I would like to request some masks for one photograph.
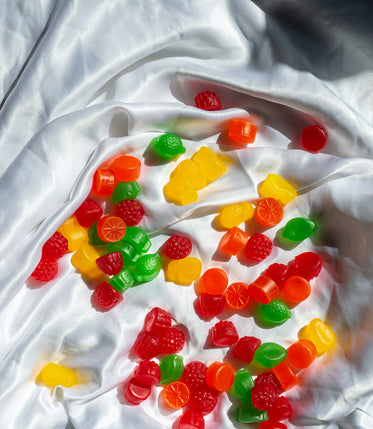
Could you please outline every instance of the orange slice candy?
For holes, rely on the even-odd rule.
[[[245,283],[241,282],[237,282],[231,284],[227,289],[225,293],[226,301],[228,306],[234,309],[241,309],[246,308],[249,304],[250,300],[249,285]]]
[[[106,242],[116,242],[120,240],[125,236],[126,230],[126,225],[124,221],[120,218],[115,216],[108,215],[102,217],[97,224],[97,233],[100,239]]]
[[[187,405],[189,401],[190,397],[190,391],[188,387],[184,382],[176,381],[169,384],[164,388],[163,393],[164,400],[166,404],[173,408],[181,408]]]
[[[264,198],[260,200],[256,208],[254,217],[257,223],[261,225],[271,227],[276,225],[282,221],[284,214],[284,210],[282,205],[278,199],[268,197],[270,198]]]

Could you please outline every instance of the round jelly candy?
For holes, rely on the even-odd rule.
[[[187,237],[178,235],[172,235],[165,243],[164,248],[164,252],[169,258],[174,259],[179,259],[186,258],[191,253],[192,249],[192,244],[191,240]]]
[[[108,243],[120,241],[125,235],[126,233],[126,226],[124,222],[121,218],[114,216],[106,215],[99,220],[97,224],[97,232],[100,239]]]
[[[204,386],[206,383],[206,376],[207,366],[203,362],[199,361],[193,361],[184,366],[184,371],[182,377],[182,381],[184,381],[190,388],[193,392],[197,388]]]
[[[170,383],[164,388],[163,393],[163,397],[166,404],[173,408],[180,408],[184,407],[188,404],[190,397],[190,391],[188,386],[184,383],[180,381],[176,381],[171,383]]]
[[[246,245],[245,249],[245,253],[248,259],[254,261],[258,262],[263,260],[271,254],[273,245],[269,237],[263,234],[259,233],[254,233],[249,239]]]
[[[202,413],[193,410],[187,409],[184,414],[180,417],[180,419],[178,423],[177,429],[205,429],[205,424],[204,419]]]
[[[171,327],[166,329],[159,334],[159,340],[160,352],[164,354],[174,354],[180,351],[183,347],[185,343],[185,337],[182,331],[176,328]]]
[[[263,226],[268,227],[272,227],[280,223],[283,218],[284,214],[284,210],[282,205],[280,201],[274,198],[264,198],[260,199],[256,208],[254,217],[257,223]]]
[[[187,151],[183,145],[182,140],[178,136],[171,134],[163,134],[163,135],[153,138],[151,142],[155,150],[159,156],[165,159],[172,159],[178,156],[185,153]]]
[[[280,289],[282,289],[284,285],[284,283],[289,276],[290,269],[288,265],[276,263],[273,264],[272,264],[265,270],[264,274],[269,277],[277,284]]]
[[[305,252],[295,257],[291,264],[290,270],[292,275],[298,275],[305,278],[305,279],[310,280],[318,276],[321,270],[322,266],[322,260],[320,256],[313,252]]]
[[[134,346],[134,351],[137,356],[141,359],[149,360],[160,354],[159,341],[158,337],[147,332],[141,332],[137,337]]]
[[[197,310],[200,315],[207,318],[216,316],[222,313],[224,309],[226,299],[225,295],[220,295],[200,294],[197,300]]]
[[[302,131],[301,136],[301,143],[304,149],[309,152],[313,153],[317,153],[325,147],[327,142],[328,136],[325,130],[321,127],[317,125],[312,125],[307,127]]]
[[[130,182],[119,182],[115,187],[113,192],[111,196],[111,199],[114,204],[119,204],[120,202],[124,200],[133,199],[137,198],[141,191],[141,189],[137,181],[132,181]]]
[[[251,400],[254,407],[260,410],[267,410],[271,408],[275,404],[278,399],[279,394],[276,388],[270,383],[261,383],[259,384],[254,384],[251,394]]]
[[[172,323],[172,319],[170,315],[164,310],[158,307],[154,307],[145,317],[144,326],[145,331],[152,333],[159,333],[171,327]]]
[[[274,420],[270,420],[262,422],[259,428],[260,429],[287,429],[287,427],[284,423]]]
[[[133,375],[136,380],[140,383],[145,385],[152,386],[158,384],[160,381],[161,374],[159,365],[155,362],[147,360],[142,360],[139,364],[135,369]]]
[[[249,144],[254,143],[256,135],[257,130],[257,126],[245,120],[241,119],[235,119],[231,121],[231,124],[228,132],[228,136],[234,141],[241,144]]]
[[[292,344],[287,350],[288,354],[287,359],[295,368],[302,369],[306,368],[314,361],[317,356],[317,350],[314,344],[310,340],[302,339]]]
[[[219,250],[223,253],[229,255],[237,255],[245,246],[249,238],[249,235],[238,227],[233,227],[227,231],[221,239],[219,246]]]
[[[284,396],[280,396],[273,406],[272,407],[268,412],[269,419],[276,420],[285,420],[291,418],[293,410],[290,402],[288,398]]]
[[[211,268],[204,272],[200,280],[199,289],[199,293],[207,293],[213,295],[217,295],[222,294],[225,290],[228,284],[228,277],[226,273],[223,269],[219,268]]]
[[[335,346],[336,342],[336,338],[332,330],[320,319],[316,318],[311,321],[308,325],[302,328],[298,334],[299,339],[307,339],[311,341],[315,346],[319,355],[320,355],[327,351],[331,350]]]
[[[109,169],[104,169],[98,168],[93,177],[93,181],[91,191],[92,195],[103,196],[109,196],[113,193],[115,186],[115,176],[113,171]]]
[[[245,283],[241,282],[236,282],[229,285],[225,292],[225,296],[226,302],[228,306],[234,309],[240,310],[245,308],[249,305],[250,301],[249,285]]]
[[[299,303],[303,301],[308,298],[311,292],[311,287],[309,282],[305,278],[298,276],[290,276],[285,282],[283,289],[283,293],[286,299],[287,300],[293,303]]]
[[[235,346],[233,350],[233,355],[237,358],[247,363],[251,362],[254,356],[256,350],[261,344],[261,340],[255,337],[249,336],[244,336],[239,339]]]
[[[302,241],[311,236],[315,229],[317,225],[312,221],[304,218],[298,217],[288,221],[282,233],[282,237],[286,238],[286,239],[291,241],[298,242]]]
[[[93,293],[93,299],[99,307],[106,310],[110,310],[120,303],[123,299],[122,293],[120,293],[107,282],[103,282],[96,287]]]
[[[109,253],[100,257],[96,260],[97,267],[104,273],[108,275],[115,275],[119,273],[123,268],[123,260],[122,255],[118,250],[117,252]]]
[[[103,209],[94,201],[90,199],[86,199],[76,211],[75,215],[78,222],[81,226],[89,228],[92,224],[100,219],[103,213]]]
[[[181,259],[173,260],[168,264],[165,273],[166,280],[181,285],[187,286],[189,285],[200,277],[202,269],[202,262],[198,258],[192,257],[187,257]]]
[[[206,381],[208,385],[216,390],[221,392],[225,392],[229,390],[233,383],[235,374],[233,368],[229,364],[220,362],[214,362],[207,368],[206,377]]]
[[[258,322],[263,325],[267,327],[271,327],[280,325],[286,322],[291,316],[291,312],[287,304],[280,300],[276,298],[266,305],[264,304],[260,304],[256,307],[254,315]]]
[[[60,233],[57,231],[44,243],[42,250],[42,254],[45,254],[53,258],[57,259],[61,258],[64,254],[68,253],[68,240]]]
[[[151,390],[151,386],[142,384],[135,378],[131,378],[126,384],[124,390],[124,396],[127,401],[128,402],[133,405],[138,405],[150,396]]]
[[[127,155],[123,155],[116,158],[110,166],[110,169],[115,173],[116,182],[132,182],[136,180],[140,177],[141,167],[141,162],[138,158],[131,156]]]
[[[203,386],[194,390],[192,393],[190,403],[189,405],[190,409],[199,412],[204,415],[211,413],[217,405],[217,397],[218,393],[214,390],[208,387]]]
[[[250,293],[253,298],[257,301],[262,304],[268,304],[274,300],[278,296],[280,292],[278,285],[269,277],[265,275],[260,275],[249,287]]]
[[[299,379],[298,378],[291,367],[290,366],[287,361],[282,361],[282,362],[275,366],[272,370],[274,374],[279,381],[282,387],[285,391],[290,389],[299,383]]]
[[[31,275],[35,280],[42,282],[47,282],[51,280],[57,276],[58,270],[58,264],[56,259],[46,254],[43,254],[38,264],[34,270]]]
[[[267,342],[261,344],[257,349],[254,354],[254,360],[258,363],[267,368],[272,368],[276,366],[280,363],[286,358],[287,354],[287,350],[279,344],[271,342]]]

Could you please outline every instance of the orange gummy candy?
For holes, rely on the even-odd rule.
[[[283,388],[286,391],[290,389],[299,383],[299,379],[291,368],[287,361],[285,361],[287,360],[283,361],[272,369],[273,372]]]
[[[249,288],[251,296],[257,301],[262,304],[268,304],[280,294],[280,290],[277,284],[269,277],[265,275],[261,275],[251,284]]]
[[[228,283],[228,277],[226,273],[223,269],[219,268],[211,268],[204,272],[200,280],[199,289],[199,293],[205,293],[213,295],[219,295],[223,293],[227,287]]]
[[[296,368],[301,369],[307,368],[315,359],[317,356],[317,350],[315,346],[312,341],[305,339],[301,339],[291,345],[287,350],[288,354],[287,355],[287,359],[291,365],[292,365]]]
[[[175,381],[170,383],[166,385],[163,391],[163,396],[166,404],[173,408],[181,408],[187,405],[189,401],[190,397],[190,391],[188,386],[184,383],[179,381]]]
[[[304,278],[300,276],[295,275],[290,277],[286,280],[284,284],[283,291],[285,298],[289,301],[293,303],[299,303],[305,300],[310,295],[311,291],[310,283]]]
[[[206,377],[206,381],[209,386],[221,392],[225,392],[229,390],[233,384],[235,373],[233,368],[228,364],[220,362],[214,362],[207,368]]]
[[[219,244],[219,250],[223,253],[230,255],[237,255],[245,246],[249,238],[249,235],[238,227],[233,227],[226,232],[222,238]]]
[[[140,177],[141,167],[141,162],[138,158],[127,155],[117,157],[111,165],[110,168],[115,174],[116,183],[123,182],[131,182],[136,180]]]

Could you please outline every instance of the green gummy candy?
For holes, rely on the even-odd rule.
[[[139,257],[136,262],[135,266],[134,277],[136,282],[148,282],[152,280],[157,277],[161,269],[162,264],[160,255],[157,253],[153,254],[146,254]]]
[[[131,244],[135,249],[139,253],[145,253],[149,250],[151,246],[151,242],[146,232],[140,228],[135,226],[133,227],[127,227],[125,236],[122,240],[127,242]]]
[[[280,325],[284,323],[291,318],[291,312],[287,304],[280,300],[276,298],[266,305],[259,303],[256,308],[254,315],[256,320],[261,324],[267,327],[272,327]]]
[[[168,384],[175,381],[179,380],[183,373],[184,369],[183,359],[181,356],[174,354],[165,356],[160,362],[160,366],[161,374],[160,384]]]
[[[236,372],[233,384],[229,392],[240,401],[244,403],[251,403],[251,391],[254,385],[254,382],[250,372],[248,369],[243,368]]]
[[[90,227],[88,231],[89,244],[93,246],[103,246],[108,244],[109,243],[105,242],[99,238],[97,231],[97,221],[90,226]]]
[[[132,275],[132,274],[128,268],[125,268],[119,273],[109,279],[109,284],[115,289],[119,292],[122,293],[126,290],[130,288],[134,283],[134,279]]]
[[[111,196],[111,199],[114,204],[119,204],[121,201],[129,199],[134,199],[140,194],[141,190],[141,189],[137,181],[133,181],[131,182],[121,182],[116,185],[113,192]]]
[[[312,221],[301,217],[297,217],[288,221],[282,232],[282,236],[287,239],[296,242],[302,241],[311,236],[317,225]]]
[[[129,243],[123,238],[120,241],[108,244],[107,249],[108,253],[113,253],[117,251],[120,251],[122,255],[123,262],[123,266],[131,266],[135,265],[135,262],[138,256],[138,254],[136,250],[133,245]]]
[[[283,347],[276,343],[269,342],[265,343],[262,343],[255,352],[253,360],[263,366],[267,368],[273,368],[283,361],[287,356],[287,350]]]
[[[263,410],[259,410],[252,405],[250,404],[246,404],[239,406],[236,410],[236,421],[240,423],[253,423],[267,421],[268,419],[268,415],[267,411]]]
[[[151,142],[159,156],[165,159],[171,159],[177,156],[186,152],[186,150],[182,143],[182,140],[178,136],[171,134],[163,134],[163,135],[153,138]]]

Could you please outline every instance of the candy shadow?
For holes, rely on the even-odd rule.
[[[219,149],[223,152],[229,152],[234,150],[235,151],[243,149],[246,149],[250,146],[246,144],[241,144],[235,141],[229,137],[228,132],[229,131],[223,131],[219,136],[217,140],[217,145],[218,143]]]
[[[33,279],[35,278],[29,277],[27,281],[26,282],[26,287],[32,290],[39,289],[46,285],[47,285],[48,281],[44,282]]]
[[[300,242],[295,242],[291,240],[289,240],[282,236],[283,231],[286,227],[283,227],[276,232],[276,235],[274,241],[274,245],[284,250],[290,251],[297,247],[302,241]]]
[[[211,259],[215,261],[223,262],[227,262],[231,259],[232,255],[228,255],[223,253],[218,249],[217,249],[212,256]]]
[[[121,382],[117,387],[117,392],[116,396],[120,404],[134,406],[133,404],[128,403],[124,396],[124,391],[129,381],[129,376],[125,381]]]
[[[154,147],[150,142],[149,144],[143,153],[144,161],[145,165],[151,166],[162,165],[168,164],[176,160],[174,159],[176,158],[170,159],[165,159],[159,156],[157,152],[155,151]]]

